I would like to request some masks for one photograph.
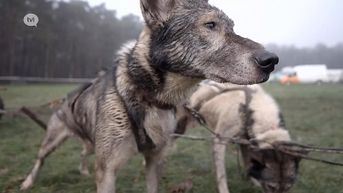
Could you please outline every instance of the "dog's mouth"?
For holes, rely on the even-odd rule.
[[[211,75],[207,78],[209,79],[219,83],[225,83],[230,82],[228,81],[224,78],[223,78],[218,75]]]
[[[216,74],[212,74],[207,77],[206,78],[214,81],[220,83],[231,83],[239,85],[246,85],[257,84],[265,82],[269,79],[269,73],[261,73],[257,78],[253,79],[246,79],[242,77],[238,76],[233,77],[229,78],[220,77],[222,76]]]
[[[261,81],[257,82],[259,83],[262,83],[268,81],[269,77],[270,77],[270,73],[267,73],[269,74],[265,74],[262,78]]]

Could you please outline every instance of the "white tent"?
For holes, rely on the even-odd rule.
[[[300,65],[296,66],[293,68],[300,82],[305,83],[328,82],[328,70],[326,65],[322,64],[312,64],[310,65]]]
[[[328,69],[328,81],[331,82],[338,82],[342,81],[343,75],[343,69]]]

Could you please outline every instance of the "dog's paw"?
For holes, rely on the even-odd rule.
[[[80,170],[80,174],[83,176],[90,176],[90,173],[88,169],[83,169],[85,170]]]
[[[90,176],[90,173],[87,166],[86,165],[81,163],[78,168],[81,175],[84,176]]]
[[[21,184],[20,189],[22,191],[24,191],[30,189],[32,187],[33,183],[32,179],[29,177]]]

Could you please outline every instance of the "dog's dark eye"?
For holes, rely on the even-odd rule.
[[[204,24],[206,28],[210,29],[211,30],[215,29],[216,25],[216,23],[214,22],[208,22]]]

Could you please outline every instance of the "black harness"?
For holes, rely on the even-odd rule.
[[[156,146],[144,127],[144,119],[142,119],[142,124],[133,126],[132,129],[134,135],[138,150],[141,152],[145,152],[153,150]],[[154,106],[160,109],[165,110],[174,110],[175,112],[175,106],[171,104],[165,104],[160,102],[156,100],[150,99],[146,99],[147,102],[148,100],[148,106]],[[131,124],[132,123],[134,124],[140,121],[132,122],[136,120],[131,120]],[[144,116],[146,115],[141,115]]]

